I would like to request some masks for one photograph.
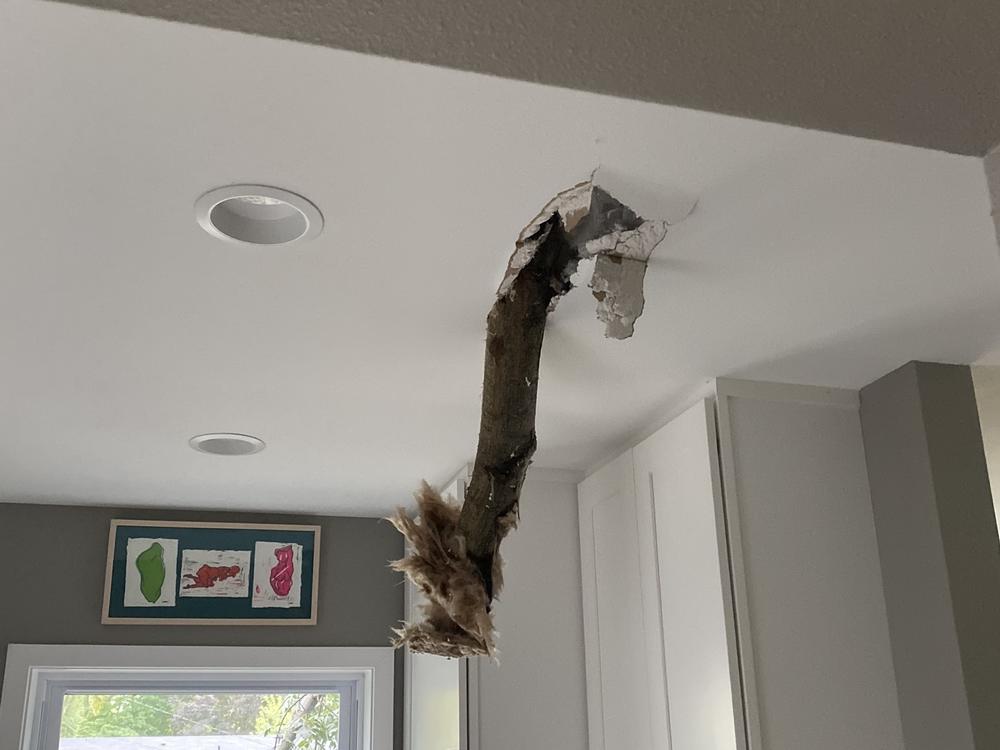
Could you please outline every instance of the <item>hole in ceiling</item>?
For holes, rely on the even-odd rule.
[[[279,188],[259,185],[232,185],[210,191],[197,200],[195,208],[198,222],[207,232],[220,239],[251,245],[283,245],[315,237],[322,230],[323,220],[318,208],[304,197]]]
[[[265,447],[265,442],[254,436],[232,433],[209,433],[192,437],[189,441],[190,446],[197,451],[210,454],[228,456],[250,455],[262,451]]]

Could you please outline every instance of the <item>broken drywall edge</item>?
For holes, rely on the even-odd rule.
[[[573,232],[581,218],[589,212],[592,200],[593,183],[588,179],[556,194],[520,232],[515,243],[515,249],[508,262],[507,269],[497,291],[497,296],[502,297],[508,294],[521,269],[533,258],[544,236],[539,234],[545,222],[557,213],[561,218],[566,231]]]
[[[546,224],[553,216],[558,216],[580,260],[598,257],[589,283],[597,301],[597,316],[606,325],[605,336],[618,339],[628,338],[633,334],[635,321],[641,314],[644,307],[642,288],[646,264],[654,250],[664,238],[670,223],[665,220],[647,220],[600,185],[589,179],[558,193],[543,208],[520,232],[496,295],[501,298],[509,294],[519,273],[531,260],[548,235]],[[578,274],[577,263],[567,266],[567,283],[552,300],[550,309],[554,309],[562,295],[571,287]]]
[[[582,250],[582,257],[590,257],[600,255],[606,255],[645,262],[649,259],[656,247],[665,238],[669,225],[664,221],[646,220],[636,229],[612,232],[590,241],[585,244]]]
[[[652,181],[627,172],[623,172],[602,164],[591,174],[591,180],[595,185],[599,185],[623,204],[631,208],[636,214],[648,218],[656,218],[665,222],[670,226],[676,226],[688,217],[693,211],[698,199],[687,191],[668,183]]]
[[[588,179],[558,193],[550,199],[534,218],[522,229],[517,238],[519,244],[528,240],[532,235],[536,234],[543,224],[554,214],[559,214],[562,218],[566,231],[571,232],[575,229],[580,219],[590,211],[591,205],[591,196],[594,185],[593,181]]]

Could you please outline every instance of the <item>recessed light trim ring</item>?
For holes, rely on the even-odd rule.
[[[204,453],[223,456],[239,456],[250,455],[261,452],[266,446],[263,440],[254,436],[237,433],[206,433],[194,436],[189,440],[189,444],[194,450]]]
[[[212,236],[227,242],[247,246],[282,246],[314,239],[322,230],[324,223],[322,214],[314,204],[303,196],[277,187],[253,184],[236,184],[210,190],[197,199],[195,206],[196,219],[201,227]]]

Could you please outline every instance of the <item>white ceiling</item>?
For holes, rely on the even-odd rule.
[[[697,197],[698,209],[658,248],[647,278],[647,308],[629,342],[605,340],[585,290],[568,296],[553,317],[543,356],[538,422],[540,466],[585,470],[666,416],[706,379],[723,374],[858,388],[911,358],[973,362],[1000,345],[1000,265],[981,162],[972,158],[475,75],[333,50],[32,0],[0,3],[0,232],[0,421],[0,498],[12,501],[55,501],[253,508],[373,514],[405,501],[421,476],[439,482],[473,456],[477,432],[485,315],[517,232],[555,192],[585,177],[597,164],[671,202]],[[194,223],[193,202],[206,189],[234,182],[270,183],[305,194],[323,210],[328,224],[320,238],[301,247],[247,251],[212,239]],[[268,450],[253,457],[223,458],[199,455],[186,446],[190,435],[212,431],[246,432],[266,439]]]

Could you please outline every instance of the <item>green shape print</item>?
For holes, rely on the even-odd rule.
[[[164,559],[164,548],[157,542],[153,542],[151,546],[137,556],[135,563],[140,575],[140,590],[144,598],[151,604],[156,602],[161,596],[166,574]]]

